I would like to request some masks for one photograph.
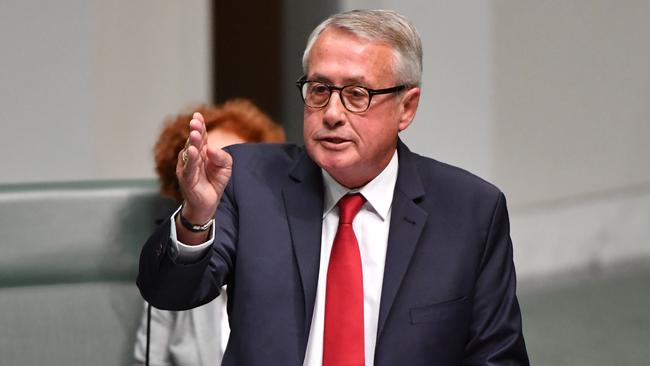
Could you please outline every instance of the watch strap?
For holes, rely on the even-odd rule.
[[[197,224],[191,223],[188,219],[183,216],[182,212],[182,208],[178,211],[178,215],[180,220],[181,225],[188,230],[192,232],[198,233],[203,232],[209,230],[214,220],[215,219],[210,219],[207,223],[203,224]]]

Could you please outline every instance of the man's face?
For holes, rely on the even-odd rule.
[[[398,132],[407,128],[415,114],[420,94],[419,88],[413,88],[398,94],[373,95],[368,111],[361,113],[352,113],[343,106],[338,92],[333,92],[328,105],[322,108],[304,107],[304,139],[307,151],[312,159],[336,179],[340,183],[349,188],[359,187],[366,184],[380,173],[387,165],[395,151]],[[393,73],[393,49],[386,44],[369,42],[339,29],[328,29],[323,32],[312,47],[307,64],[307,79],[336,86],[357,85],[372,89],[380,89],[396,86],[398,82]]]

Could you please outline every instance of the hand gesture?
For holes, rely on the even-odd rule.
[[[184,201],[182,215],[193,223],[202,224],[208,221],[213,217],[220,199],[230,178],[232,170],[232,157],[226,152],[218,148],[210,147],[207,140],[207,134],[203,116],[198,112],[193,114],[193,117],[189,124],[190,132],[185,148],[179,154],[176,169],[176,174]]]

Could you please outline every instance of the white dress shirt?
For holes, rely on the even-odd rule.
[[[364,299],[364,349],[366,366],[373,366],[385,260],[390,222],[392,199],[397,178],[398,166],[397,151],[385,169],[376,177],[362,188],[351,191],[334,180],[327,172],[323,171],[323,179],[325,188],[319,275],[315,303],[304,363],[304,366],[322,366],[326,278],[330,254],[338,225],[339,215],[336,205],[341,197],[348,193],[360,193],[365,197],[366,201],[353,221],[353,228],[358,241],[362,264]],[[190,263],[198,260],[214,241],[214,224],[209,240],[197,246],[189,246],[177,241],[174,214],[171,221],[172,255],[177,262]]]
[[[335,235],[338,227],[339,215],[336,205],[345,194],[359,192],[367,199],[352,224],[358,242],[362,264],[364,299],[364,340],[365,366],[373,366],[385,260],[390,222],[392,198],[397,177],[398,165],[397,153],[395,152],[387,167],[373,180],[360,189],[351,191],[337,183],[327,172],[323,171],[325,191],[319,275],[316,296],[304,366],[322,366],[325,299],[327,273],[330,255]]]

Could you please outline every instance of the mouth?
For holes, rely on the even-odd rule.
[[[334,150],[341,150],[347,147],[353,141],[346,139],[342,138],[333,136],[329,136],[325,137],[321,137],[316,139],[321,145],[327,149]]]

